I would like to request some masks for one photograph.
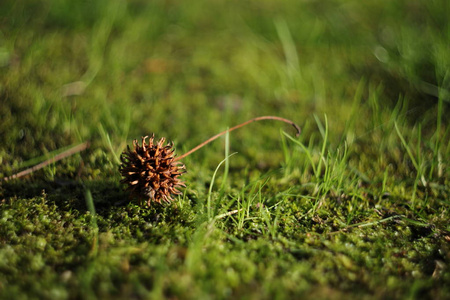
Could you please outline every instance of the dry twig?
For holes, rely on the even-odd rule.
[[[89,143],[85,141],[85,143],[80,144],[69,149],[45,161],[25,170],[7,177],[3,178],[2,181],[6,181],[22,177],[32,173],[33,172],[43,168],[48,165],[52,163],[56,162],[70,156],[82,151],[89,147]]]

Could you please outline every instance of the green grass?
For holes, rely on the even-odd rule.
[[[450,4],[445,0],[427,1],[208,1],[19,1],[5,0],[0,3],[0,178],[6,177],[39,163],[81,142],[90,141],[90,149],[52,164],[25,177],[0,184],[0,299],[134,298],[141,299],[173,298],[190,299],[229,298],[260,299],[306,298],[333,299],[362,298],[448,299],[450,292],[450,144],[449,114],[450,96]],[[289,118],[300,125],[303,133],[297,138],[291,128],[280,122],[264,121],[251,124],[220,139],[184,159],[188,171],[183,177],[187,186],[171,205],[144,207],[129,202],[118,172],[119,155],[133,140],[151,134],[173,140],[180,155],[216,133],[261,114]]]

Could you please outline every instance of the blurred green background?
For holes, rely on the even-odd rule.
[[[0,12],[1,115],[2,163],[8,165],[17,160],[26,160],[73,143],[89,140],[95,143],[108,135],[117,154],[123,147],[125,142],[153,132],[176,142],[183,150],[192,147],[218,131],[255,116],[273,114],[292,119],[301,125],[313,120],[312,115],[328,115],[331,131],[341,135],[355,96],[360,97],[361,119],[353,122],[366,122],[365,115],[373,113],[367,102],[368,94],[376,89],[377,105],[393,108],[400,98],[406,97],[414,110],[407,115],[425,117],[428,110],[435,113],[439,94],[448,104],[449,76],[449,25],[448,20],[449,4],[445,1],[282,1],[99,1],[2,1]],[[262,130],[248,128],[236,133],[237,139],[249,141],[233,145],[237,151],[246,153],[256,147],[273,147],[273,135],[278,135],[279,126],[272,125],[258,125]]]

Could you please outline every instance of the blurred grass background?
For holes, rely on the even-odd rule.
[[[183,153],[216,133],[258,115],[276,115],[291,119],[304,129],[299,141],[308,151],[279,132],[281,129],[292,135],[291,128],[279,123],[260,122],[230,134],[230,151],[240,153],[230,158],[229,186],[220,195],[233,199],[233,188],[244,196],[256,192],[242,187],[250,180],[274,174],[266,184],[267,195],[259,187],[259,196],[291,201],[301,196],[317,198],[312,209],[318,211],[321,197],[339,200],[321,207],[330,222],[320,230],[333,231],[334,211],[349,225],[369,220],[370,201],[380,201],[381,195],[395,195],[403,213],[442,234],[438,238],[441,242],[449,228],[443,221],[448,217],[448,110],[450,101],[450,3],[447,1],[3,1],[0,3],[0,177],[6,177],[47,158],[50,154],[73,144],[90,141],[90,149],[32,174],[31,178],[1,187],[4,201],[14,200],[8,214],[29,213],[22,202],[41,196],[42,189],[54,189],[53,182],[83,181],[93,192],[94,201],[101,212],[103,205],[99,198],[112,204],[127,197],[120,191],[117,158],[130,140],[153,133],[175,142],[177,153]],[[178,205],[182,209],[173,219],[167,216],[167,227],[151,218],[160,218],[161,211],[143,212],[136,207],[119,208],[101,215],[115,225],[98,222],[104,239],[135,240],[135,248],[119,247],[105,256],[121,259],[125,253],[138,253],[135,264],[140,269],[139,261],[155,260],[157,272],[174,277],[167,281],[183,283],[176,289],[167,292],[167,283],[161,283],[144,271],[127,279],[140,292],[118,291],[110,286],[99,290],[88,280],[61,280],[61,272],[47,270],[51,283],[64,281],[62,290],[71,291],[75,286],[93,292],[77,296],[139,295],[141,297],[156,286],[166,291],[162,295],[189,298],[228,295],[269,298],[274,293],[286,297],[296,294],[295,284],[286,279],[279,287],[268,285],[266,292],[249,292],[253,285],[261,289],[270,282],[244,271],[247,256],[238,251],[258,251],[269,245],[240,246],[230,250],[244,264],[233,270],[244,283],[233,282],[232,276],[217,286],[200,276],[206,282],[189,289],[196,262],[202,258],[194,256],[187,259],[188,268],[180,273],[158,261],[158,257],[185,257],[169,246],[175,240],[185,247],[199,247],[206,230],[197,219],[193,224],[191,214],[198,213],[196,204],[206,199],[211,175],[224,156],[224,141],[214,142],[186,159],[188,191]],[[401,284],[400,278],[408,275],[392,275],[391,284],[379,294],[373,291],[382,280],[369,277],[361,291],[354,292],[348,277],[341,286],[335,276],[320,282],[321,272],[331,272],[327,266],[305,265],[305,272],[318,266],[320,271],[300,287],[309,296],[344,297],[346,293],[403,298],[410,291],[413,298],[419,295],[420,287],[427,286],[426,293],[444,298],[443,281],[448,280],[448,243],[438,258],[424,255],[418,261],[437,260],[447,265],[445,275],[436,282],[417,285],[416,290]],[[149,242],[162,252],[144,260],[140,233],[120,234],[130,222],[122,220],[120,208],[150,215],[150,224],[159,224],[161,234],[169,232],[167,243]],[[64,187],[51,200],[63,202],[61,218],[75,226],[90,226],[82,209],[79,214],[64,216],[65,211],[84,205],[84,192]],[[265,225],[267,243],[277,235],[294,240],[315,226],[277,233]],[[12,270],[0,286],[8,295],[21,287],[20,282],[9,289],[5,287],[20,276]],[[60,267],[83,261],[85,249],[73,248],[71,254],[81,258],[59,262]],[[8,234],[27,222],[3,230],[2,248],[13,240]],[[341,193],[351,198],[353,208],[341,208]],[[288,269],[289,262],[273,254],[278,263],[274,268]],[[99,261],[76,274],[96,273]],[[312,166],[322,160],[337,174]],[[47,215],[57,208],[38,206],[36,210]],[[175,230],[172,223],[181,219],[189,224]],[[145,288],[140,286],[145,277],[153,283]],[[385,228],[390,239],[395,239],[392,227]],[[225,229],[227,239],[233,240],[234,231]],[[383,274],[381,264],[368,269]],[[311,248],[299,256],[311,257]],[[256,267],[260,256],[250,260]],[[310,151],[313,163],[304,157]],[[205,263],[210,268],[216,256]],[[293,224],[286,215],[287,229]],[[267,220],[260,210],[257,218]],[[165,208],[165,215],[176,208]],[[376,240],[382,250],[382,239]],[[80,239],[89,239],[80,232]]]
[[[311,120],[313,114],[330,116],[330,130],[337,134],[342,132],[358,87],[362,88],[359,107],[366,108],[368,90],[376,90],[377,103],[393,108],[399,99],[406,97],[414,110],[408,116],[426,118],[427,111],[435,117],[438,96],[449,102],[448,48],[449,32],[446,14],[449,5],[442,1],[420,2],[331,1],[326,4],[313,1],[294,1],[281,4],[271,1],[226,2],[128,1],[99,1],[76,3],[69,1],[4,1],[1,10],[2,117],[1,134],[5,142],[4,155],[15,154],[11,159],[28,159],[75,142],[102,140],[102,132],[107,133],[119,153],[125,141],[153,132],[177,142],[181,150],[190,148],[219,130],[255,116],[275,113],[300,123]],[[251,128],[235,134],[248,142],[235,144],[239,152],[262,146],[261,142],[277,134],[278,126],[258,125],[264,128],[259,139],[248,138],[255,135]],[[355,135],[364,134],[367,126],[359,127],[363,130]],[[371,114],[370,109],[361,109],[362,113]],[[270,142],[267,147],[278,144]]]

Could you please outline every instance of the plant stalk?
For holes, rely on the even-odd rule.
[[[48,165],[58,161],[75,154],[84,150],[89,147],[89,143],[85,141],[85,143],[80,144],[69,149],[51,158],[32,167],[8,177],[3,178],[2,181],[8,181],[14,179],[19,178],[32,173],[33,172],[43,168]]]
[[[182,159],[186,157],[196,151],[225,134],[228,132],[230,132],[240,128],[250,123],[263,120],[275,120],[284,122],[293,126],[296,130],[296,136],[300,136],[299,135],[301,131],[300,127],[295,123],[293,121],[283,118],[275,116],[260,116],[262,117],[257,117],[249,120],[217,134],[213,136],[187,152],[180,156],[174,159],[174,161],[177,161]]]

